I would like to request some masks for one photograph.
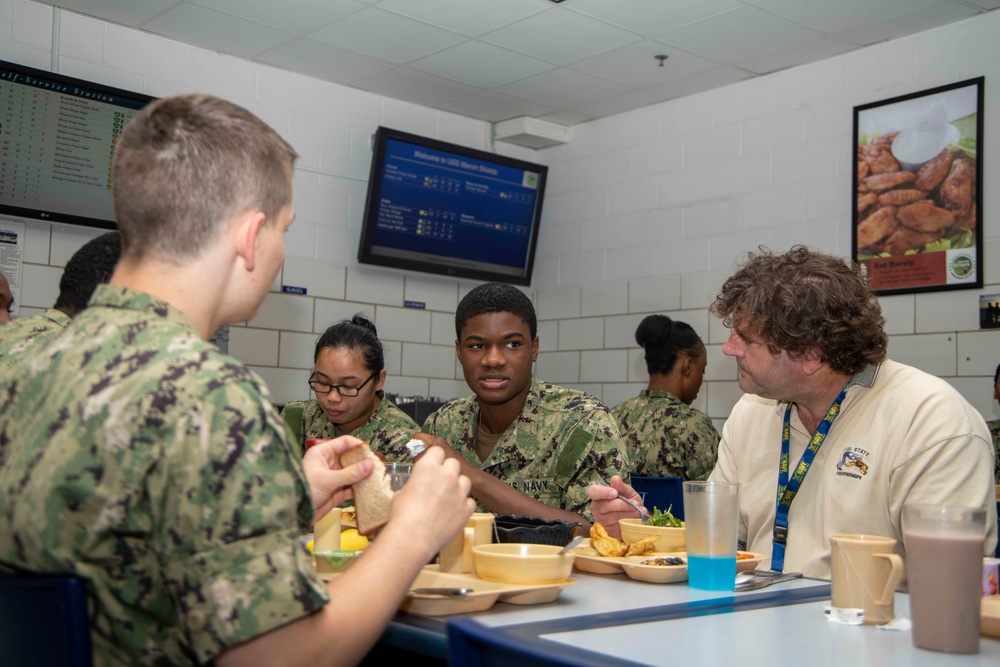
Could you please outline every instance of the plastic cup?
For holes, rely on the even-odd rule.
[[[406,463],[385,463],[386,474],[390,477],[390,486],[392,491],[397,491],[401,489],[409,478],[412,470],[412,464]]]
[[[951,506],[913,504],[902,507],[902,522],[909,593],[913,643],[915,647],[950,653],[973,654],[979,652],[981,586],[986,514],[985,509]]]
[[[901,557],[894,552],[897,541],[891,537],[855,534],[830,535],[831,549],[831,605],[839,609],[862,610],[861,622],[868,624],[886,624],[895,618],[894,604],[895,590],[903,578],[903,563]]]
[[[706,590],[733,590],[736,571],[736,560],[739,508],[739,484],[718,482],[683,482],[683,490],[688,566],[688,582],[691,587]]]

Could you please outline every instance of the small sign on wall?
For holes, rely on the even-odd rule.
[[[980,329],[1000,329],[1000,294],[982,295],[979,297],[980,305]]]

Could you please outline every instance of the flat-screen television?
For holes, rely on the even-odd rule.
[[[126,124],[152,97],[0,61],[0,214],[110,229],[115,228],[112,198],[112,161],[119,135]]]
[[[358,259],[362,263],[486,281],[498,281],[522,285],[530,285],[548,167],[382,127],[376,133]]]

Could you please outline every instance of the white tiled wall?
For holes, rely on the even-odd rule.
[[[537,305],[540,345],[536,371],[541,378],[590,391],[612,405],[637,393],[646,383],[645,364],[634,340],[634,328],[646,313],[664,313],[691,324],[708,345],[706,382],[694,406],[709,412],[719,427],[740,395],[734,362],[721,353],[728,332],[706,309],[742,254],[762,243],[780,250],[800,242],[846,257],[849,253],[852,106],[984,74],[987,95],[984,185],[985,289],[882,298],[892,356],[944,377],[989,418],[1000,417],[992,392],[992,373],[1000,359],[1000,333],[978,330],[977,296],[1000,292],[1000,189],[997,185],[1000,119],[1000,66],[995,36],[1000,33],[1000,12],[717,90],[574,127],[569,144],[536,152],[497,143],[499,151],[550,165],[550,178],[532,288],[524,288]],[[469,393],[454,353],[454,309],[474,283],[358,265],[355,259],[369,163],[369,137],[379,123],[480,148],[487,146],[486,124],[197,49],[63,11],[58,62],[63,73],[158,96],[196,90],[222,95],[248,107],[288,138],[302,155],[295,179],[296,221],[286,236],[287,258],[282,274],[254,320],[231,328],[230,350],[264,376],[277,402],[305,398],[314,342],[327,326],[360,312],[375,322],[386,346],[387,392],[448,398]],[[78,247],[102,231],[27,222],[22,316],[34,314],[54,303],[61,267]],[[23,0],[0,0],[0,58],[43,69],[50,68],[52,8]],[[306,295],[280,293],[282,284],[306,289]],[[423,302],[425,309],[405,308],[404,301]]]

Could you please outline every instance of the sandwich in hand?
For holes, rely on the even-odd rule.
[[[341,454],[340,461],[343,466],[352,465],[366,458],[370,459],[374,466],[372,473],[364,479],[352,485],[356,514],[357,531],[363,535],[370,535],[383,526],[388,520],[390,506],[394,493],[391,489],[391,479],[386,473],[385,466],[376,453],[371,451],[366,441],[362,444]]]

